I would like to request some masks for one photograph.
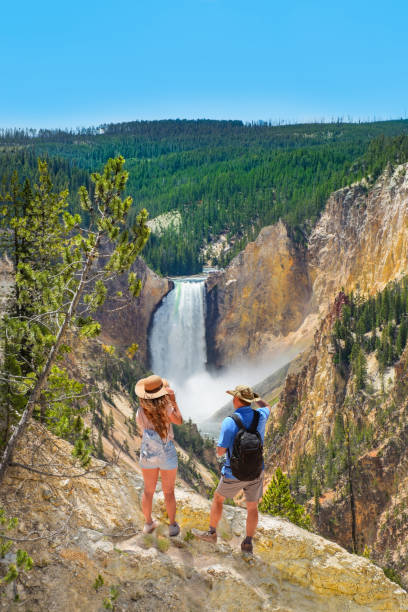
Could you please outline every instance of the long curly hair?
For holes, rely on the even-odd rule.
[[[146,416],[153,425],[155,430],[163,440],[167,437],[169,430],[170,422],[168,416],[168,411],[169,399],[165,394],[164,396],[153,399],[140,399],[140,403]]]

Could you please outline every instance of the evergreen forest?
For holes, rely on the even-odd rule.
[[[125,192],[134,199],[128,218],[129,227],[133,224],[140,210],[146,207],[151,219],[168,212],[177,211],[179,221],[166,223],[159,232],[154,230],[142,254],[151,267],[161,274],[178,275],[201,272],[203,262],[203,249],[210,247],[221,236],[226,237],[228,248],[212,258],[213,264],[223,267],[250,241],[255,239],[261,227],[283,219],[294,241],[304,242],[323,208],[330,192],[366,177],[371,182],[375,180],[388,162],[395,164],[408,160],[408,120],[365,123],[323,123],[288,125],[273,125],[263,122],[247,124],[240,121],[184,120],[138,121],[69,131],[57,130],[0,130],[0,194],[9,192],[12,181],[22,186],[27,178],[32,183],[38,180],[37,161],[39,157],[47,162],[53,184],[58,190],[69,189],[69,210],[74,214],[80,211],[78,188],[84,184],[90,190],[89,172],[100,170],[107,159],[120,154],[126,158],[126,169],[130,173]],[[87,214],[81,211],[84,224],[89,221]]]

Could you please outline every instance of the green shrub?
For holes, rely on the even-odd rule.
[[[289,480],[283,473],[279,467],[275,473],[267,489],[259,506],[260,511],[266,513],[276,516],[280,516],[286,518],[296,525],[309,530],[311,526],[311,519],[304,507],[296,502],[290,491]]]

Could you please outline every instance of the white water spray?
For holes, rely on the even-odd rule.
[[[196,277],[187,279],[176,280],[174,289],[166,296],[154,315],[150,337],[150,344],[151,364],[153,371],[166,378],[177,388],[184,385],[190,377],[205,370],[206,358],[206,350],[204,312],[204,277]]]
[[[230,396],[226,395],[226,390],[233,388],[238,384],[246,384],[251,385],[259,382],[277,370],[294,356],[286,353],[265,356],[254,363],[242,355],[239,361],[217,374],[210,374],[206,369],[205,312],[204,286],[205,276],[179,279],[175,280],[175,288],[166,296],[154,315],[149,340],[152,370],[159,375],[168,379],[177,396],[177,400],[184,418],[190,418],[199,425],[205,421],[227,402]]]

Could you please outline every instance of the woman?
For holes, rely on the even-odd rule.
[[[137,382],[135,388],[136,395],[140,398],[140,406],[137,413],[136,419],[142,433],[142,439],[140,453],[140,461],[144,482],[144,490],[142,500],[142,508],[146,522],[143,529],[143,533],[152,533],[159,524],[151,518],[153,496],[160,471],[163,492],[169,521],[169,536],[177,536],[181,529],[175,520],[176,506],[174,491],[178,462],[177,453],[173,441],[174,437],[172,423],[180,425],[183,420],[175,398],[175,392],[169,388],[167,381],[156,375],[152,375]]]

